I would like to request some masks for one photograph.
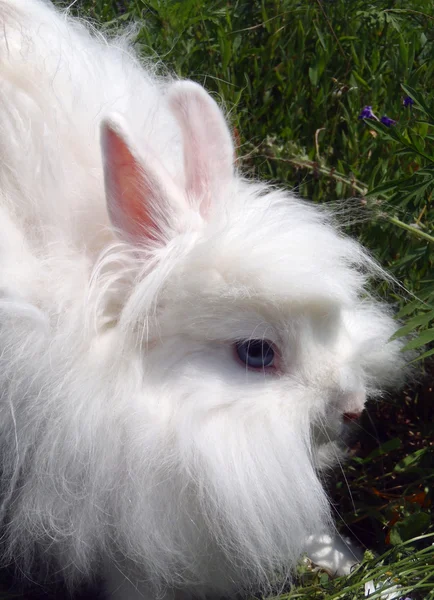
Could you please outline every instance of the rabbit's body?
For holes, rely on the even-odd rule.
[[[329,506],[319,478],[321,470],[337,462],[343,414],[361,412],[366,397],[397,381],[402,363],[397,342],[387,343],[395,327],[385,308],[365,296],[365,280],[381,271],[356,243],[336,232],[326,213],[266,186],[245,181],[232,171],[232,141],[221,112],[198,85],[159,78],[139,65],[121,40],[107,42],[38,0],[0,0],[0,392],[0,436],[5,554],[29,567],[35,552],[45,552],[71,584],[113,564],[153,590],[167,586],[195,593],[230,594],[244,588],[271,584],[290,573],[311,535],[329,531]],[[274,352],[272,364],[249,370],[240,361],[240,341],[267,339]]]

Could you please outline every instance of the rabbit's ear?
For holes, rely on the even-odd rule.
[[[163,166],[153,155],[151,151],[143,153],[139,157],[130,142],[121,121],[121,117],[113,117],[103,121],[101,131],[101,140],[106,194],[108,211],[112,224],[129,241],[135,244],[142,244],[148,240],[166,242],[171,228],[171,217],[179,195],[179,190]]]
[[[218,194],[233,177],[234,171],[234,146],[230,132],[224,117],[219,107],[211,97],[200,85],[190,81],[181,81],[173,84],[169,90],[169,99],[170,105],[182,129],[184,146],[184,156],[187,193],[201,202],[200,209],[202,216],[206,216],[209,210],[212,197]]]

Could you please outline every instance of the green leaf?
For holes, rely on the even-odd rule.
[[[326,52],[327,48],[325,41],[322,33],[315,22],[313,24],[319,40],[324,51],[325,50]]]
[[[396,523],[392,528],[390,532],[390,542],[394,545],[400,544],[424,533],[428,529],[431,520],[429,514],[422,512],[421,512],[411,514],[402,520]]]
[[[366,458],[362,459],[364,463],[369,463],[373,459],[382,456],[400,448],[401,448],[402,444],[401,440],[398,438],[394,438],[387,441],[382,444],[377,448],[370,453]]]
[[[405,336],[415,331],[416,328],[424,325],[428,325],[432,321],[434,320],[434,313],[428,312],[416,316],[409,320],[406,325],[402,327],[394,334],[393,339]],[[418,303],[420,307],[423,303]]]
[[[417,349],[433,341],[434,341],[434,328],[430,328],[422,332],[414,339],[409,342],[403,349],[403,351]]]
[[[383,183],[370,190],[366,195],[367,197],[381,195],[388,191],[393,190],[408,181],[407,177],[402,179],[399,179]]]
[[[434,355],[434,348],[430,350],[429,350],[422,354],[417,356],[416,358],[409,362],[411,363],[409,364],[414,363],[423,360],[430,357]]]
[[[372,88],[371,87],[366,81],[366,80],[361,77],[357,71],[353,70],[352,73],[352,74],[357,82],[358,83],[363,86],[366,90],[370,90]]]
[[[419,298],[416,299],[404,305],[401,310],[397,313],[397,319],[402,319],[416,310],[422,308],[423,304]]]
[[[398,126],[394,127],[388,127],[371,119],[369,122],[369,127],[374,130],[381,135],[383,139],[388,141],[399,142],[406,150],[410,150],[429,161],[429,162],[434,163],[434,157],[429,155],[422,151],[418,148],[397,129]]]
[[[424,114],[428,116],[431,121],[434,121],[434,111],[432,111],[421,94],[413,88],[407,85],[401,84],[402,89],[406,92],[406,94],[414,100],[415,104]]]
[[[316,64],[310,67],[308,72],[309,74],[309,78],[313,86],[316,86],[318,82],[318,65]]]
[[[407,470],[416,466],[420,463],[421,457],[425,455],[428,449],[424,448],[414,452],[410,454],[405,457],[394,466],[394,471],[400,473],[407,471]]]

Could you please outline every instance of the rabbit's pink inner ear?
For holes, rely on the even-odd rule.
[[[224,117],[217,104],[201,86],[191,81],[182,81],[172,85],[169,92],[169,101],[172,109],[182,128],[184,148],[184,157],[187,193],[200,201],[200,210],[203,217],[208,214],[211,202],[224,188],[226,183],[233,179],[235,150],[230,132]]]
[[[159,237],[159,229],[157,221],[153,216],[155,205],[159,200],[158,184],[155,180],[155,174],[135,157],[118,124],[109,121],[102,124],[102,146],[107,205],[110,218],[113,225],[129,241],[135,243],[142,243],[147,239],[155,239]]]

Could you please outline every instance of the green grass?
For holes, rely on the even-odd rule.
[[[314,202],[330,202],[355,197],[356,223],[349,227],[415,296],[389,295],[400,306],[405,328],[400,333],[418,335],[409,343],[425,355],[434,354],[434,149],[434,3],[423,0],[179,0],[80,0],[72,10],[114,29],[134,20],[142,24],[136,42],[141,55],[154,58],[179,75],[197,80],[224,102],[239,139],[239,159],[244,169],[256,176],[277,181]],[[371,406],[360,431],[358,446],[346,469],[346,476],[330,483],[330,490],[343,521],[362,542],[374,551],[350,578],[332,579],[326,574],[301,565],[299,586],[281,598],[289,599],[363,599],[367,580],[402,585],[402,595],[421,600],[434,599],[434,531],[431,507],[434,456],[433,397],[434,368],[426,362],[426,382],[412,386],[392,402]],[[378,118],[385,114],[398,122],[389,129],[371,120],[357,119],[363,106],[371,105]],[[404,108],[402,100],[409,93],[417,102],[412,108]]]

